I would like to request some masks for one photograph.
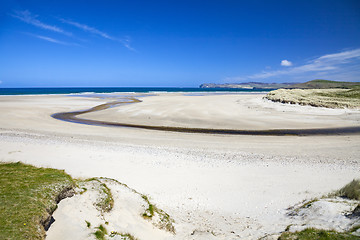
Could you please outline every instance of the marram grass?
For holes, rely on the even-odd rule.
[[[308,228],[304,230],[299,232],[285,232],[277,239],[280,240],[359,240],[359,236],[352,235],[351,233],[342,233],[334,231],[328,230],[323,230],[312,228]]]
[[[338,191],[337,195],[350,199],[356,200],[360,200],[360,179],[354,179],[354,180],[342,188]]]

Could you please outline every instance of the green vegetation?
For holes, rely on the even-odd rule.
[[[326,80],[322,80],[316,79],[318,80],[313,80],[305,83],[297,84],[291,86],[291,89],[339,89],[339,91],[321,92],[315,92],[315,95],[320,96],[332,98],[336,98],[342,100],[350,99],[354,98],[356,99],[360,99],[360,82],[342,82]],[[344,89],[348,89],[346,90],[344,92]]]
[[[325,92],[321,92],[315,94],[321,97],[325,97],[337,99],[341,100],[354,99],[360,99],[360,87],[355,87],[357,88],[350,89],[348,90],[340,89],[337,91]]]
[[[87,188],[83,187],[81,189],[82,191],[78,193],[82,194],[86,192],[87,190]]]
[[[102,225],[101,224],[98,228],[98,229],[106,234],[107,234],[107,232],[106,228]]]
[[[100,193],[96,203],[95,204],[95,205],[99,211],[103,212],[102,213],[106,212],[110,212],[113,207],[114,203],[113,197],[111,191],[107,186],[107,185],[99,180],[102,178],[91,178],[86,180],[85,181],[85,182],[89,182],[93,181],[97,184],[99,184],[98,188]],[[81,185],[81,181],[77,182]]]
[[[0,239],[45,239],[45,227],[49,225],[50,220],[50,216],[57,207],[57,202],[69,195],[74,185],[72,178],[63,171],[49,168],[39,168],[17,162],[19,163],[0,163],[0,224],[1,228],[0,235]]]
[[[303,83],[291,85],[291,86],[287,88],[296,89],[329,89],[336,88],[347,89],[351,89],[360,87],[360,82],[347,82],[333,81],[327,80],[318,79],[310,81]]]
[[[272,101],[284,103],[307,105],[318,107],[339,108],[360,108],[360,88],[356,88],[352,89],[280,89],[270,92],[264,97]]]
[[[90,186],[99,192],[98,197],[94,205],[101,213],[103,217],[105,212],[111,211],[114,205],[114,200],[110,188],[105,184],[111,181],[118,183],[134,192],[142,197],[148,206],[142,217],[150,219],[155,215],[161,220],[152,221],[154,225],[174,233],[175,229],[172,223],[174,222],[167,213],[155,207],[149,200],[147,196],[141,194],[125,185],[113,179],[101,178],[93,178],[85,180],[74,180],[62,170],[46,168],[39,168],[29,165],[19,163],[0,163],[0,239],[44,239],[46,235],[45,232],[54,219],[51,216],[57,207],[57,203],[64,198],[75,194],[74,187],[77,186],[79,190],[79,194],[82,194],[88,190],[85,186]],[[128,233],[119,233],[114,231],[108,234],[104,224],[92,228],[91,223],[85,219],[86,227],[93,230],[95,238],[101,240],[110,237],[120,237],[125,240],[135,240],[136,238]],[[105,224],[109,224],[104,218]]]
[[[292,232],[286,232],[282,233],[278,240],[329,240],[359,240],[359,237],[354,235],[350,233],[341,233],[334,231],[330,231],[311,228],[308,228],[304,230],[303,231],[291,233]]]
[[[354,179],[349,183],[339,190],[333,192],[323,196],[323,198],[333,198],[338,197],[345,198],[351,200],[355,200],[360,201],[360,179]],[[353,211],[351,212],[353,213],[346,215],[351,218],[353,216],[359,216],[360,212],[360,203],[359,202]],[[360,228],[360,223],[359,225],[356,225],[352,228]],[[356,230],[350,230],[352,232]]]
[[[142,195],[142,198],[147,202],[148,206],[148,207],[142,215],[145,218],[152,218],[154,215],[154,207],[150,202],[148,199],[148,197],[144,195]]]
[[[114,202],[112,195],[110,190],[105,183],[101,183],[101,191],[103,191],[105,197],[101,198],[101,200],[97,203],[98,207],[102,209],[102,211],[107,212],[108,212],[113,208]]]
[[[94,234],[96,238],[96,239],[100,240],[104,240],[105,239],[105,235],[102,231],[98,230],[94,233]]]
[[[91,227],[91,223],[90,222],[85,220],[87,227],[90,228]]]
[[[96,239],[100,240],[104,240],[105,239],[105,235],[107,235],[107,231],[105,227],[102,225],[98,225],[100,226],[96,228],[98,229],[94,234],[96,238]]]
[[[137,238],[136,238],[132,235],[128,233],[121,233],[114,231],[112,231],[110,235],[110,237],[121,236],[122,238],[122,240],[137,240]]]
[[[155,213],[159,215],[160,219],[160,221],[156,224],[155,225],[161,229],[164,229],[170,232],[175,233],[175,228],[172,223],[174,222],[174,220],[170,218],[170,217],[167,213],[160,209],[159,209],[149,201],[148,197],[144,195],[142,195],[142,198],[147,202],[148,206],[148,207],[142,215],[145,219],[151,219],[154,215]]]
[[[123,186],[127,188],[133,192],[134,193],[140,195],[147,204],[148,206],[144,213],[141,215],[146,219],[147,219],[151,220],[156,213],[158,215],[160,220],[156,223],[152,223],[161,229],[167,230],[168,231],[172,233],[175,233],[175,227],[173,226],[174,220],[164,211],[158,208],[153,204],[150,202],[147,196],[142,194],[122,183],[114,179],[108,178],[100,177],[96,180],[104,182],[105,181],[114,182]]]
[[[305,83],[297,84],[287,87],[289,89],[280,89],[273,91],[269,92],[265,98],[277,102],[294,104],[307,105],[318,107],[339,108],[360,108],[360,82],[341,82],[325,80],[314,80]]]
[[[353,227],[348,231],[352,233],[358,231],[356,230],[360,229],[360,223],[358,224],[353,226]]]
[[[97,240],[103,240],[107,239],[106,236],[108,236],[111,238],[113,238],[117,236],[120,236],[122,240],[137,240],[134,236],[128,233],[120,233],[116,231],[111,231],[111,232],[109,235],[106,228],[101,224],[97,227],[96,228],[97,230],[93,233],[95,236]],[[119,239],[118,237],[117,239]]]
[[[353,234],[355,232],[360,228],[360,224],[354,224],[348,231],[344,232],[338,232],[331,230],[326,230],[311,228],[306,228],[305,230],[297,232],[289,232],[292,225],[287,226],[285,230],[278,239],[281,240],[305,240],[309,239],[320,240],[351,240],[360,239],[360,237]],[[327,198],[341,197],[354,200],[360,200],[360,179],[352,181],[348,184],[339,190],[330,194],[322,197]],[[289,214],[290,216],[297,215],[300,210],[306,208],[310,208],[315,201],[320,201],[316,198],[309,201],[304,202],[300,207],[294,208],[288,208],[292,211]],[[347,215],[348,217],[355,214],[357,216],[358,212],[360,208],[360,203],[355,209],[354,209],[352,213]]]
[[[360,179],[355,180],[354,178],[354,180],[339,190],[337,194],[338,195],[341,197],[344,197],[350,199],[356,200],[360,200]]]
[[[292,210],[287,214],[290,216],[294,216],[298,214],[301,209],[310,208],[314,202],[316,202],[320,200],[316,198],[306,201],[304,201],[300,206],[296,207],[295,206],[293,207],[288,208],[288,210]],[[290,225],[284,230],[287,231],[288,231],[291,225]]]
[[[317,202],[319,200],[316,198],[313,199],[309,201],[307,201],[301,206],[299,207],[301,208],[310,208],[314,202]]]

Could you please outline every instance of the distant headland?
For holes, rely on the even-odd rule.
[[[267,99],[276,102],[295,104],[315,106],[316,107],[339,108],[343,108],[360,109],[360,82],[349,82],[318,79],[302,83],[261,83],[257,82],[239,83],[233,83],[217,84],[209,83],[201,84],[199,88],[220,88],[243,89],[265,89],[272,90],[264,97]]]
[[[246,83],[226,83],[222,84],[210,83],[205,83],[200,85],[199,87],[202,88],[228,88],[237,89],[235,88],[242,89],[276,89],[289,87],[292,85],[297,84],[295,83],[270,83],[252,82],[248,82]]]
[[[353,82],[335,81],[319,79],[315,79],[307,82],[301,83],[266,83],[258,82],[236,83],[223,83],[225,84],[207,83],[202,84],[198,87],[203,88],[230,88],[251,89],[277,89],[281,88],[290,89],[323,89],[338,88],[349,89],[360,85],[360,82]]]

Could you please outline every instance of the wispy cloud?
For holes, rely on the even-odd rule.
[[[132,51],[135,51],[136,53],[136,49],[132,48],[130,45],[131,40],[130,37],[127,36],[126,38],[122,39],[118,39],[118,41],[122,43],[125,47]]]
[[[44,23],[37,19],[38,15],[35,15],[30,12],[31,11],[25,10],[23,11],[14,11],[14,14],[11,14],[9,15],[20,20],[24,22],[35,26],[43,29],[48,30],[59,33],[64,34],[69,36],[72,35],[71,33],[64,30],[63,29],[53,25],[51,25]]]
[[[64,45],[70,45],[70,44],[66,42],[60,41],[56,39],[45,36],[37,35],[35,35],[33,36],[43,40],[54,43]]]
[[[292,75],[296,74],[298,75],[302,74],[311,73],[315,75],[329,75],[332,73],[336,73],[339,77],[343,72],[344,76],[346,74],[347,67],[355,65],[360,70],[360,62],[357,60],[360,60],[360,48],[357,49],[344,51],[342,52],[324,55],[307,62],[306,64],[295,67],[292,67],[285,70],[265,71],[258,73],[246,76],[234,77],[229,77],[224,79],[224,81],[239,81],[259,79],[264,79],[272,77],[277,77],[285,75]]]
[[[13,11],[13,13],[9,15],[22,21],[28,24],[47,30],[73,37],[73,34],[57,26],[44,23],[38,19],[38,15],[35,15],[28,10],[22,11]],[[99,36],[103,38],[121,43],[123,46],[132,51],[137,51],[131,47],[131,41],[129,37],[121,38],[117,38],[110,35],[93,27],[80,23],[70,20],[59,18],[62,23],[68,24],[78,28],[86,32]],[[69,43],[57,40],[56,39],[44,36],[29,34],[40,39],[51,42],[64,45],[74,45],[81,46],[73,43]]]
[[[84,24],[83,24],[69,20],[68,20],[61,18],[60,17],[60,21],[64,23],[66,23],[81,29],[84,31],[89,32],[93,34],[98,35],[104,38],[111,40],[115,40],[116,39],[112,37],[106,33],[101,31],[97,29]]]
[[[29,33],[24,32],[23,34],[25,34],[42,40],[57,44],[69,46],[82,46],[76,43],[67,42],[56,39],[51,37]]]
[[[130,50],[135,51],[135,49],[130,46],[130,39],[129,37],[123,38],[125,39],[116,38],[108,34],[93,27],[89,26],[85,24],[79,23],[74,21],[61,18],[60,17],[60,21],[67,24],[71,25],[80,29],[86,32],[88,32],[99,36],[106,39],[119,42],[125,47],[129,49]]]

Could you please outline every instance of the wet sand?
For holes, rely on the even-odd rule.
[[[186,127],[164,126],[158,126],[134,124],[129,123],[113,122],[89,119],[81,118],[77,116],[81,115],[109,109],[115,107],[120,107],[121,105],[135,103],[140,103],[141,101],[135,98],[130,98],[120,101],[116,101],[98,105],[90,109],[79,111],[57,113],[50,115],[56,119],[75,123],[92,125],[97,126],[120,127],[124,127],[135,128],[159,131],[181,132],[188,133],[196,133],[219,134],[244,135],[265,135],[273,136],[296,135],[321,135],[360,134],[360,127],[357,126],[351,127],[323,128],[294,129],[285,129],[251,130],[231,129],[199,128]]]

